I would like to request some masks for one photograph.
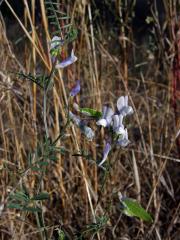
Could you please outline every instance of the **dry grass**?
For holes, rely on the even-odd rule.
[[[158,49],[154,54],[147,51],[147,46],[137,46],[130,28],[125,29],[119,24],[120,32],[113,38],[101,24],[95,27],[91,22],[93,7],[88,1],[77,1],[65,5],[65,0],[62,10],[67,11],[78,27],[79,31],[78,39],[73,43],[78,59],[77,63],[66,70],[59,72],[54,80],[54,88],[48,96],[47,112],[51,138],[55,139],[62,130],[65,123],[65,108],[68,96],[68,91],[77,79],[81,79],[82,89],[80,96],[77,100],[82,106],[87,106],[101,110],[103,103],[115,104],[117,99],[121,95],[128,94],[135,113],[129,120],[128,124],[131,143],[126,149],[117,149],[110,154],[111,169],[102,192],[103,171],[83,158],[71,156],[82,148],[90,153],[94,159],[101,159],[104,132],[97,133],[96,141],[88,142],[73,125],[68,128],[66,136],[57,144],[68,149],[69,153],[59,154],[57,162],[49,166],[40,188],[50,193],[50,199],[44,202],[44,217],[49,239],[53,239],[57,228],[62,228],[71,239],[75,239],[74,234],[83,230],[85,225],[96,221],[95,217],[107,214],[109,218],[108,224],[94,239],[157,239],[178,240],[180,235],[180,220],[179,216],[180,198],[180,183],[179,167],[180,161],[178,153],[179,109],[178,88],[172,91],[174,78],[173,61],[176,57],[176,37],[173,33],[175,18],[171,19],[172,13],[177,17],[176,7],[172,4],[177,1],[168,1],[164,3],[166,7],[165,22],[168,33],[165,38],[160,37],[160,26],[156,28],[157,45]],[[11,9],[12,12],[26,37],[18,46],[16,51],[7,36],[3,18],[0,19],[0,160],[1,202],[2,206],[0,225],[0,233],[1,239],[41,239],[40,230],[33,215],[10,210],[6,206],[8,193],[25,183],[31,192],[36,188],[38,181],[38,173],[30,172],[22,179],[19,172],[27,168],[27,154],[34,150],[39,140],[43,138],[44,132],[42,109],[42,93],[36,86],[29,82],[18,78],[12,72],[23,71],[28,73],[49,72],[51,67],[47,46],[50,39],[51,32],[46,18],[44,0],[40,1],[42,21],[38,29],[35,24],[35,1],[31,0],[33,12],[28,9],[27,0],[23,0],[25,7],[25,22],[17,17],[15,10]],[[117,192],[120,191],[130,197],[138,199],[141,203],[154,217],[154,223],[150,225],[121,214]],[[117,0],[114,14],[121,17],[122,11]],[[129,23],[125,17],[123,26],[127,27]],[[83,239],[93,239],[92,234]],[[9,0],[4,1],[9,4]],[[26,31],[30,28],[31,32]]]

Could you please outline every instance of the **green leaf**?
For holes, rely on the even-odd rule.
[[[65,25],[61,26],[61,22],[65,19],[68,20],[69,18],[69,16],[66,16],[66,14],[58,10],[58,2],[57,4],[52,1],[45,1],[46,7],[47,12],[48,10],[47,16],[53,20],[54,21],[50,23],[53,24],[55,31],[54,33],[53,31],[53,35],[57,34],[56,33],[60,35],[61,36],[63,34],[62,31],[63,28],[68,31],[69,29],[72,25],[72,24],[67,22]],[[67,34],[66,30],[65,32],[65,36]]]
[[[99,118],[102,116],[102,113],[94,109],[88,108],[79,108],[79,111],[84,114],[88,116]]]
[[[22,210],[23,207],[19,204],[15,203],[9,203],[7,206],[7,208],[14,209]]]
[[[39,193],[39,194],[32,197],[31,200],[45,200],[49,199],[49,194],[46,192],[41,192],[43,193]]]
[[[121,201],[124,207],[123,212],[128,216],[132,216],[137,217],[145,221],[149,222],[153,222],[153,220],[150,214],[146,212],[147,211],[143,208],[141,206],[136,200],[128,198],[122,198]]]
[[[10,195],[10,199],[12,199],[18,201],[24,201],[22,202],[27,201],[25,202],[29,201],[29,197],[23,192],[17,192],[15,193]]]

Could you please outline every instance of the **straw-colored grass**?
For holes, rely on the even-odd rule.
[[[76,127],[72,126],[68,128],[65,136],[57,145],[69,150],[63,154],[59,154],[57,162],[52,164],[48,168],[41,185],[41,190],[47,191],[50,195],[50,199],[43,202],[44,219],[49,239],[56,239],[57,228],[62,229],[69,239],[75,239],[75,234],[82,232],[86,225],[97,221],[96,217],[106,215],[110,218],[104,228],[97,235],[89,234],[83,239],[139,239],[178,240],[180,235],[179,227],[180,223],[179,211],[180,203],[180,178],[179,169],[180,161],[178,153],[180,120],[179,122],[180,107],[178,97],[173,98],[176,90],[172,91],[174,78],[173,63],[176,56],[176,36],[173,31],[177,18],[176,1],[164,1],[166,11],[164,23],[167,31],[163,38],[160,34],[161,28],[155,14],[156,24],[157,49],[155,53],[147,51],[148,47],[143,44],[139,46],[133,37],[131,26],[127,19],[123,17],[120,1],[116,1],[114,13],[120,19],[118,32],[111,35],[103,22],[95,24],[93,19],[94,13],[94,5],[89,1],[62,1],[61,9],[69,14],[79,30],[77,39],[73,44],[78,60],[75,64],[64,70],[57,73],[54,79],[54,87],[48,95],[47,108],[47,120],[50,136],[53,140],[58,136],[66,122],[66,107],[69,91],[77,79],[81,80],[81,92],[77,99],[78,103],[82,106],[101,110],[103,104],[115,105],[119,96],[128,94],[130,103],[135,111],[134,115],[128,118],[129,138],[132,142],[127,148],[114,150],[110,156],[111,169],[102,192],[101,186],[103,182],[103,171],[89,161],[82,157],[71,156],[83,149],[92,155],[93,159],[101,159],[104,142],[104,131],[96,132],[96,141],[88,142]],[[50,73],[51,63],[48,48],[52,30],[48,24],[45,8],[44,0],[40,1],[41,23],[36,24],[35,15],[36,0],[22,0],[25,7],[24,20],[20,19],[10,4],[10,0],[4,0],[19,26],[18,30],[24,38],[16,47],[8,37],[6,28],[2,15],[0,19],[0,194],[0,239],[40,239],[44,238],[33,214],[28,214],[6,208],[9,193],[21,187],[24,182],[32,195],[37,186],[38,172],[28,172],[22,180],[20,172],[27,168],[28,163],[27,159],[28,153],[34,151],[39,141],[43,139],[45,133],[42,111],[43,94],[36,85],[17,77],[13,72]],[[154,219],[153,224],[147,224],[122,214],[117,193],[119,191],[130,197],[137,199],[152,215]],[[172,98],[176,106],[176,110],[172,102]]]

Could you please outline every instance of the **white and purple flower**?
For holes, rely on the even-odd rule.
[[[103,153],[103,157],[102,161],[97,165],[100,166],[106,161],[106,160],[111,149],[111,146],[109,142],[107,142],[104,149]]]
[[[130,115],[134,112],[132,107],[128,105],[128,96],[121,96],[117,101],[117,107],[119,114],[123,115],[124,116]]]
[[[128,134],[127,129],[125,129],[124,134],[120,135],[117,141],[117,145],[121,146],[122,147],[126,147],[130,142],[128,138]]]
[[[119,114],[121,115],[114,114],[116,115],[113,115],[112,119],[113,123],[112,122],[113,131],[118,135],[124,135],[125,133],[125,131],[123,123],[122,124],[123,119],[123,115]]]
[[[112,121],[112,117],[114,114],[114,110],[113,112],[112,108],[105,106],[104,105],[102,113],[102,117],[95,123],[100,126],[106,127],[110,126],[110,125]]]
[[[76,61],[77,61],[77,57],[74,55],[74,51],[72,48],[71,55],[71,56],[58,63],[57,62],[56,69],[63,68],[64,68],[70,65]]]
[[[76,83],[76,84],[72,89],[70,93],[70,96],[73,97],[77,95],[80,91],[81,87],[80,86],[80,81],[79,79]]]
[[[89,127],[86,125],[85,125],[84,121],[83,121],[70,111],[69,113],[69,117],[80,129],[83,134],[87,137],[89,141],[92,141],[93,137],[94,139],[95,134],[93,130]]]

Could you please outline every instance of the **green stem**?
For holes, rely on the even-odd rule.
[[[47,138],[49,138],[49,135],[47,121],[47,92],[45,88],[44,90],[43,105],[43,111],[44,123],[46,135]]]

